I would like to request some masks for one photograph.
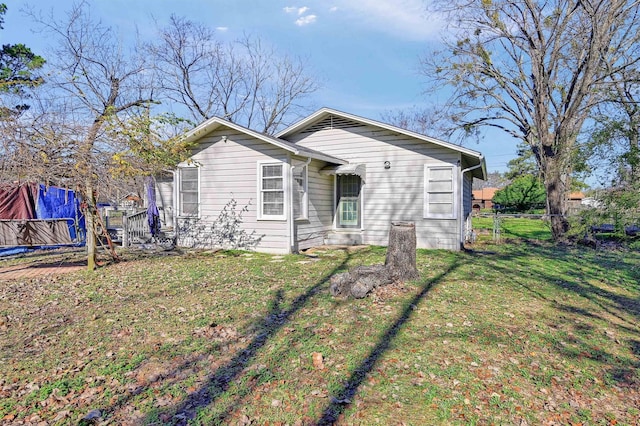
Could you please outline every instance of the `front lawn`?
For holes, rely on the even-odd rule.
[[[328,295],[329,276],[356,265],[384,262],[385,248],[373,247],[353,251],[324,249],[309,255],[274,256],[239,252],[198,252],[134,260],[130,253],[121,254],[127,261],[105,267],[94,273],[79,272],[57,277],[0,283],[0,418],[3,424],[76,424],[81,421],[110,424],[343,424],[347,425],[528,424],[636,425],[640,420],[640,256],[638,252],[559,248],[546,243],[512,243],[477,247],[473,252],[418,251],[419,281],[385,287],[363,300],[337,300]]]

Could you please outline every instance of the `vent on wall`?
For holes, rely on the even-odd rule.
[[[323,130],[340,129],[344,129],[356,127],[363,127],[363,124],[346,118],[330,115],[324,119],[310,126],[302,131],[301,133],[311,133]]]

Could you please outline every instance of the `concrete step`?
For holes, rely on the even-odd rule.
[[[359,231],[333,231],[328,233],[325,239],[324,243],[328,245],[361,245],[363,240],[362,237],[362,233]]]

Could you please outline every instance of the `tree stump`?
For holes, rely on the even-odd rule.
[[[419,276],[416,264],[416,249],[417,245],[415,228],[415,224],[411,222],[392,222],[389,234],[389,240],[385,264],[394,280],[399,281],[405,281],[415,279]]]
[[[330,279],[330,293],[335,296],[363,298],[376,287],[402,281],[415,279],[419,276],[416,265],[416,243],[415,224],[407,222],[393,222],[390,229],[387,253],[384,265],[358,266],[350,271],[334,275]]]

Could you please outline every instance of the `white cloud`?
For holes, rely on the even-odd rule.
[[[216,27],[216,31],[223,32],[224,32],[228,31],[228,27],[224,26],[219,26],[221,27]]]
[[[309,7],[303,6],[305,7],[300,7],[298,10],[298,15],[302,15],[308,11],[309,9]]]
[[[339,9],[338,8],[337,6],[334,6],[330,8],[329,11],[330,12],[335,12]]]
[[[285,13],[292,13],[298,10],[298,8],[289,6],[288,7],[284,7],[283,9]]]
[[[442,30],[443,22],[436,16],[428,16],[426,9],[426,2],[422,0],[333,0],[345,15],[350,15],[351,19],[365,25],[374,27],[379,30],[415,40],[422,40],[431,39]]]
[[[307,15],[301,17],[294,22],[298,26],[303,26],[308,25],[315,22],[317,18],[316,15]]]

